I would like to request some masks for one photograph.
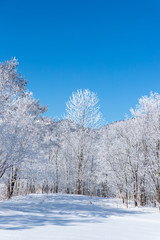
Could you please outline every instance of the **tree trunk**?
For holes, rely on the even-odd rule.
[[[83,156],[83,150],[81,150],[81,153],[79,157],[78,172],[78,189],[77,193],[80,194],[82,194],[82,170]]]
[[[11,173],[11,178],[9,174],[8,185],[8,194],[7,195],[8,199],[12,199],[11,198],[13,195],[15,184],[17,179],[17,175],[18,169],[16,166],[15,173],[13,168],[12,166]]]
[[[138,205],[138,175],[136,170],[135,175],[135,184],[134,182],[135,187],[134,192],[135,190],[134,195],[134,204],[136,208]]]

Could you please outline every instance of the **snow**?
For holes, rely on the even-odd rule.
[[[108,199],[75,195],[53,194],[45,195],[35,194],[23,197],[16,197],[9,201],[0,202],[0,239],[3,240],[50,240],[124,240],[160,240],[160,215],[157,209],[147,207],[145,208],[135,208],[130,206],[128,210],[122,205],[120,201],[112,199]]]

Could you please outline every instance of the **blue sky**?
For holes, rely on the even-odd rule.
[[[150,1],[144,0],[124,1],[114,0],[110,1],[92,0],[47,0],[43,1],[39,0],[13,0],[0,0],[0,62],[7,60],[16,55],[20,63],[19,70],[22,74],[29,82],[28,88],[33,92],[35,97],[44,105],[48,104],[49,108],[47,116],[57,117],[61,117],[65,110],[65,104],[72,92],[81,89],[88,88],[92,91],[96,92],[100,100],[101,110],[106,121],[109,122],[124,119],[124,115],[129,112],[130,107],[134,107],[140,97],[154,91],[160,92],[160,0],[154,0]]]

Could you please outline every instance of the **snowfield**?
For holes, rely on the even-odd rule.
[[[74,195],[52,194],[46,195],[34,194],[24,197],[16,197],[9,201],[0,202],[0,240],[56,240],[134,240],[160,240],[160,216],[158,209],[150,208],[132,208],[126,209],[119,200],[107,199]]]

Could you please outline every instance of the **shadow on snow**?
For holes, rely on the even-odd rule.
[[[10,201],[0,202],[0,210],[3,214],[0,214],[0,229],[7,230],[18,230],[29,229],[37,226],[54,225],[64,226],[73,225],[77,225],[80,223],[99,223],[103,221],[110,216],[116,216],[123,217],[127,215],[144,214],[144,212],[125,209],[111,206],[101,198],[95,198],[83,196],[58,194],[56,195],[32,195],[25,197],[21,197],[15,198]]]

